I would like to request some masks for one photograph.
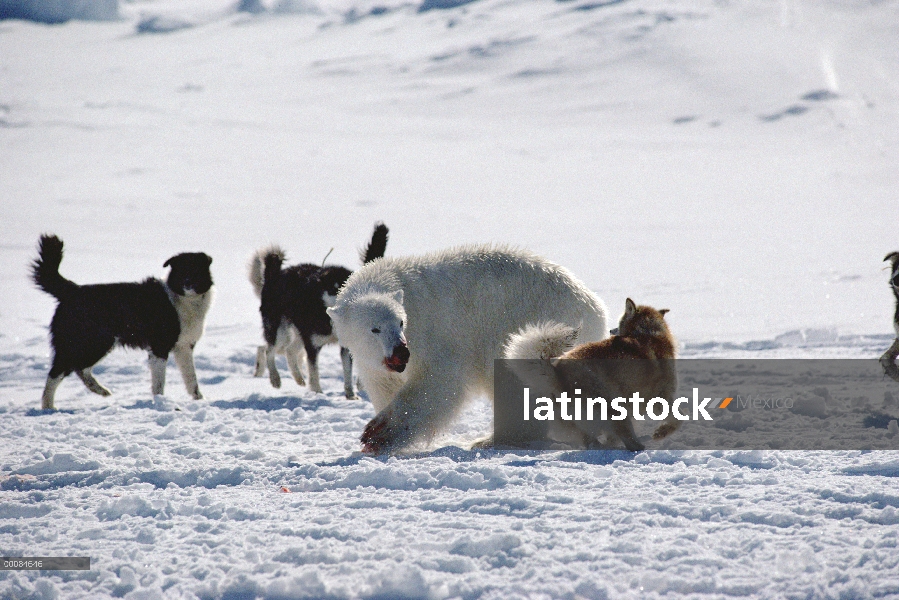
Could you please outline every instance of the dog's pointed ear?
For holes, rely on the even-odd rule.
[[[206,258],[208,265],[212,266],[211,265],[213,261],[212,257],[204,253],[203,252],[203,256]]]
[[[899,262],[899,252],[892,252],[888,254],[887,254],[883,260],[885,261],[889,260],[893,262],[895,264],[898,260]]]
[[[164,268],[170,266],[174,258],[175,259],[177,257],[173,256],[166,260],[163,265]]]
[[[626,301],[625,316],[629,317],[636,313],[637,307],[633,300],[627,297]]]
[[[664,309],[660,309],[658,312],[662,315],[663,318],[669,311],[670,313],[670,309],[666,309],[668,308]]]
[[[403,304],[404,294],[403,290],[401,289],[394,293],[393,298],[397,303],[402,304]]]

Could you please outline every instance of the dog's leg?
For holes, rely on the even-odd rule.
[[[306,385],[305,379],[302,373],[299,363],[300,354],[304,352],[301,339],[297,337],[288,344],[285,349],[285,356],[291,373],[298,385],[302,386]]]
[[[192,395],[193,398],[198,400],[203,398],[198,386],[197,378],[195,370],[192,345],[186,345],[182,346],[176,346],[173,350],[174,359],[180,371],[188,393]]]
[[[629,451],[643,451],[645,447],[637,438],[633,426],[633,421],[629,418],[622,421],[614,421],[612,427],[615,433]]]
[[[151,391],[154,396],[164,394],[166,371],[167,357],[160,357],[155,355],[151,352],[149,356],[149,365],[151,373]]]
[[[651,436],[655,440],[661,440],[675,432],[681,425],[681,421],[677,419],[672,408],[672,399],[676,397],[676,377],[673,373],[674,362],[666,359],[663,366],[671,368],[669,379],[672,383],[667,388],[661,397],[666,399],[669,409],[669,414],[656,429]]]
[[[347,399],[355,399],[355,396],[353,388],[352,371],[353,370],[352,357],[350,352],[347,348],[340,346],[340,353],[343,369],[344,385],[345,395]]]
[[[652,437],[655,440],[663,439],[677,430],[682,422],[669,415],[657,429],[653,432]]]
[[[266,350],[266,358],[270,381],[271,385],[276,388],[281,388],[281,379],[275,363],[276,353],[275,346],[269,345]]]
[[[897,337],[888,350],[884,353],[880,359],[880,362],[886,375],[899,382],[899,367],[896,363],[896,359],[899,354],[899,337]]]
[[[262,345],[258,347],[257,351],[254,375],[254,377],[262,377],[265,373],[266,369],[267,353],[267,345]]]
[[[97,381],[90,368],[77,371],[77,374],[82,381],[89,390],[94,393],[103,396],[110,396],[111,394],[110,390],[105,387]]]
[[[320,350],[310,341],[304,341],[309,379],[309,389],[314,392],[319,393],[323,393],[320,383],[320,377],[317,364],[317,357]]]
[[[42,396],[42,410],[48,410],[50,411],[55,410],[54,399],[56,390],[62,381],[66,376],[66,374],[62,374],[57,376],[48,376]]]

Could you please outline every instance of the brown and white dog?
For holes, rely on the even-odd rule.
[[[675,366],[676,342],[664,319],[667,309],[657,310],[648,306],[637,306],[629,297],[616,334],[604,340],[573,347],[578,331],[574,328],[553,322],[530,325],[510,337],[505,350],[505,359],[550,359],[548,364],[535,365],[530,361],[512,367],[518,376],[542,386],[550,385],[550,393],[557,395],[578,387],[584,392],[608,398],[629,396],[638,391],[644,399],[662,398],[672,402],[677,386],[677,378]],[[633,419],[618,421],[575,421],[556,423],[560,427],[570,429],[568,437],[587,447],[604,446],[597,441],[602,435],[609,441],[620,440],[628,450],[635,451],[645,449],[634,433]],[[681,422],[672,417],[663,421],[653,434],[653,439],[661,439],[672,434]]]

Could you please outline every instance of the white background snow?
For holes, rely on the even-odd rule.
[[[245,262],[255,248],[278,241],[294,262],[322,260],[352,266],[377,219],[391,227],[389,255],[419,253],[467,242],[500,242],[526,247],[568,267],[620,313],[626,297],[672,310],[668,318],[686,357],[774,358],[877,357],[890,345],[893,304],[881,258],[899,244],[899,1],[536,0],[423,1],[262,0],[252,15],[220,0],[1,2],[0,14],[53,9],[57,26],[22,20],[0,20],[0,555],[91,556],[91,572],[0,572],[1,598],[392,598],[899,597],[899,456],[894,452],[470,452],[465,445],[490,429],[490,407],[478,405],[435,447],[410,456],[373,458],[359,454],[358,436],[373,413],[369,402],[344,400],[336,348],[322,356],[323,396],[286,381],[279,391],[251,375],[260,329],[257,302],[245,277]],[[95,370],[115,395],[101,399],[71,377],[58,390],[56,415],[37,411],[49,358],[47,330],[55,302],[30,284],[27,269],[41,232],[55,232],[67,242],[62,274],[82,284],[165,276],[162,262],[179,251],[203,250],[213,256],[218,295],[196,357],[204,401],[189,400],[172,365],[165,397],[151,397],[145,355],[117,350]]]

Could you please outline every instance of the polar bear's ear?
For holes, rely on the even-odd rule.
[[[393,298],[397,303],[402,304],[404,298],[404,294],[403,290],[397,290],[399,291],[395,292]]]
[[[327,313],[332,319],[336,319],[340,315],[340,311],[339,307],[335,306],[333,307],[329,307],[325,309]]]

